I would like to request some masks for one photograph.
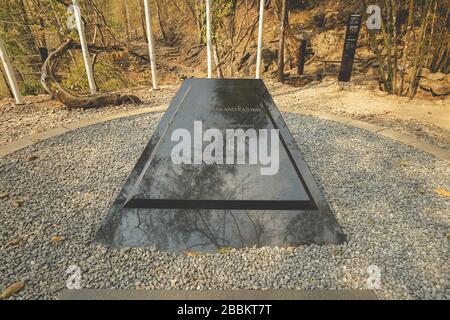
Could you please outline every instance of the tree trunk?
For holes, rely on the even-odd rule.
[[[168,37],[162,22],[161,15],[160,5],[159,4],[159,0],[155,0],[157,17],[158,24],[163,38],[166,43],[168,42]]]
[[[221,66],[221,63],[219,57],[217,46],[215,43],[213,46],[213,54],[215,65],[216,65],[217,77],[220,79],[224,77],[223,74]]]
[[[198,15],[196,12],[196,10],[193,5],[188,1],[190,0],[184,0],[184,2],[188,9],[191,13],[195,21],[197,30],[198,42],[199,44],[203,44],[202,28],[202,24]]]
[[[107,105],[119,105],[129,103],[142,103],[138,97],[131,95],[109,94],[99,94],[87,96],[78,96],[68,91],[62,87],[55,77],[56,70],[61,59],[68,49],[80,49],[82,46],[71,39],[63,44],[50,54],[43,66],[42,71],[41,82],[45,90],[57,100],[61,102],[69,108],[88,108],[99,107]]]
[[[409,46],[408,36],[409,36],[413,28],[414,3],[414,0],[410,0],[409,4],[408,15],[407,25],[406,32],[405,37],[404,35],[405,41],[402,56],[402,60],[401,64],[402,68],[401,71],[400,82],[399,95],[403,95],[404,80],[406,69],[407,69],[406,62],[407,53]]]
[[[280,28],[278,56],[278,71],[277,78],[279,82],[284,82],[284,59],[285,37],[285,29],[287,18],[288,4],[288,0],[282,0],[282,10],[280,22]]]
[[[428,21],[431,7],[433,0],[426,0],[426,5],[423,12],[426,15],[422,15],[422,21],[420,29],[420,34],[417,40],[415,56],[412,73],[412,77],[410,81],[408,94],[410,99],[412,99],[416,92],[418,81],[417,79],[420,74],[424,51],[426,36],[426,30],[428,25]]]
[[[145,22],[143,6],[143,1],[139,1],[138,5],[139,11],[140,22],[143,36],[147,43],[148,43],[148,37],[146,31]]]
[[[129,8],[128,4],[128,0],[124,0],[125,13],[126,17],[127,30],[127,34],[128,40],[131,40],[132,36],[131,37],[132,31],[131,22]]]

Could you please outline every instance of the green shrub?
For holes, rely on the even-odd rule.
[[[111,60],[108,56],[103,56],[98,58],[94,68],[94,73],[95,79],[100,91],[108,92],[117,90],[134,85],[133,83],[127,79],[125,75],[121,70],[114,66]],[[84,63],[81,55],[74,58],[75,63],[70,63],[70,70],[66,78],[62,81],[62,85],[66,88],[74,92],[82,94],[89,94],[89,86]]]
[[[38,78],[34,78],[30,79],[25,79],[21,85],[21,91],[24,96],[31,95],[36,95],[41,94],[45,92]]]

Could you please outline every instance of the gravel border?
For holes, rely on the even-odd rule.
[[[381,289],[376,291],[379,298],[389,298],[450,299],[448,264],[449,258],[449,226],[450,200],[432,192],[437,188],[450,189],[450,168],[447,163],[415,149],[360,129],[311,117],[287,113],[283,114],[305,158],[349,239],[345,245],[316,246],[312,245],[295,248],[251,248],[219,254],[193,256],[160,252],[151,248],[113,250],[89,245],[108,209],[156,126],[162,114],[151,113],[112,121],[76,130],[42,142],[0,159],[0,189],[8,192],[11,197],[0,199],[0,290],[17,281],[25,281],[25,288],[11,298],[16,299],[53,299],[66,285],[66,269],[71,265],[78,265],[82,272],[82,288],[163,289],[366,289],[367,269],[372,264],[381,268]],[[13,207],[15,197],[22,197],[24,202],[20,208]],[[52,240],[53,235],[61,237],[61,241]]]

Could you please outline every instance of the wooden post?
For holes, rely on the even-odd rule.
[[[80,40],[85,67],[88,79],[89,86],[91,94],[96,94],[97,90],[93,74],[92,66],[85,36],[84,29],[83,21],[82,21],[80,8],[77,0],[73,0],[73,4],[76,23]]]
[[[153,35],[152,31],[151,18],[151,14],[149,0],[144,0],[145,16],[146,22],[146,26],[148,42],[149,51],[151,68],[152,82],[153,90],[158,90],[157,77],[156,63],[155,54],[155,47]]]
[[[284,58],[285,36],[285,28],[287,20],[287,16],[288,6],[287,1],[289,0],[283,0],[282,3],[282,8],[280,26],[280,38],[279,42],[278,59],[278,73],[277,78],[279,82],[283,82],[284,80]]]
[[[212,43],[211,22],[211,15],[210,0],[206,0],[206,18],[207,48],[207,62],[208,74],[208,78],[212,78]]]
[[[258,36],[257,51],[256,72],[256,79],[260,79],[261,67],[262,50],[263,30],[263,24],[264,6],[265,0],[260,0],[259,22]]]
[[[298,63],[297,74],[299,75],[303,75],[304,73],[305,56],[306,54],[307,40],[304,39],[300,41],[299,55],[298,59]]]
[[[6,48],[2,40],[0,38],[0,58],[2,61],[7,78],[9,83],[9,87],[13,94],[16,101],[16,104],[24,104],[23,98],[20,92],[14,72],[9,58],[6,51]]]

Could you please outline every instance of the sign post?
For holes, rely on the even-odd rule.
[[[361,26],[362,16],[358,14],[354,14],[349,17],[345,39],[343,52],[338,80],[339,81],[346,82],[350,81],[357,43],[358,38]]]
[[[256,79],[260,79],[261,67],[261,60],[262,50],[263,30],[263,25],[264,5],[265,0],[260,0],[259,22],[258,37],[257,51],[256,72]]]
[[[91,61],[87,45],[86,37],[85,37],[83,21],[82,21],[80,8],[79,5],[78,0],[73,0],[73,5],[77,28],[80,40],[85,67],[87,74],[89,86],[91,94],[96,94],[97,90],[94,79]]]
[[[298,75],[302,75],[304,74],[304,70],[305,58],[306,52],[307,40],[304,39],[300,41],[299,55],[298,60],[298,64],[297,73]]]
[[[144,0],[145,13],[146,23],[146,27],[148,39],[148,43],[150,60],[151,68],[152,82],[153,90],[158,90],[157,79],[156,63],[155,54],[155,46],[153,36],[151,21],[151,16],[149,0]]]
[[[23,98],[20,92],[14,72],[9,58],[7,54],[6,48],[2,40],[0,38],[0,58],[2,61],[4,68],[10,87],[11,90],[16,101],[16,104],[22,104],[24,103]]]

